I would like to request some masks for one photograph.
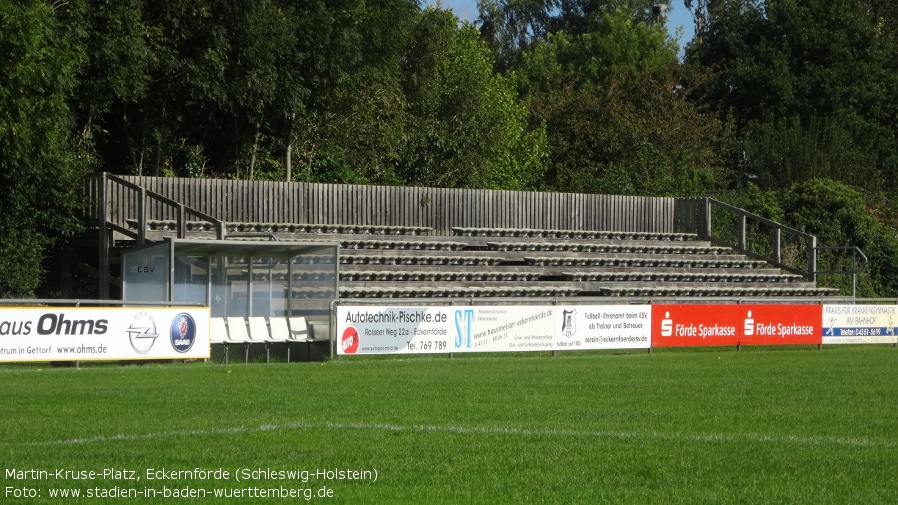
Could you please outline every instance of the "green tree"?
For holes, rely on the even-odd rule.
[[[520,63],[520,57],[537,42],[546,40],[553,33],[563,32],[575,36],[600,30],[608,15],[618,11],[626,12],[631,22],[662,25],[666,22],[664,12],[669,0],[477,0],[481,34],[497,55],[499,66],[503,69],[512,68]]]
[[[83,56],[77,68],[77,83],[70,101],[75,115],[76,127],[84,142],[97,151],[113,152],[123,161],[134,153],[127,148],[128,143],[121,138],[121,129],[130,123],[131,108],[145,98],[150,85],[150,76],[148,72],[152,57],[151,49],[146,37],[147,29],[141,14],[141,3],[135,0],[112,1],[104,0],[73,0],[57,11],[58,18],[74,36],[71,41]]]
[[[850,295],[853,289],[851,274],[854,258],[851,250],[827,248],[858,247],[870,260],[865,265],[857,255],[861,268],[857,278],[857,295],[861,297],[894,297],[898,291],[898,241],[895,234],[897,219],[869,204],[858,190],[846,184],[830,179],[816,178],[788,186],[770,189],[762,189],[751,183],[735,190],[724,192],[716,197],[763,217],[817,236],[817,283],[822,286],[838,288],[843,295]],[[747,241],[754,251],[769,255],[769,227],[749,227]],[[735,240],[736,222],[724,220],[716,232]],[[783,256],[788,264],[790,256],[801,256],[789,243],[784,243]]]
[[[73,116],[67,101],[75,88],[77,66],[83,57],[74,41],[75,36],[57,21],[58,12],[43,1],[1,1],[0,9],[0,76],[0,128],[0,242],[0,297],[32,297],[43,276],[43,261],[52,247],[65,237],[74,235],[79,229],[79,192],[91,162],[73,134]]]
[[[359,30],[357,37],[360,41],[358,58],[314,94],[314,99],[303,114],[297,114],[293,129],[299,170],[297,176],[305,180],[321,180],[331,182],[390,184],[401,184],[396,172],[400,159],[400,150],[405,143],[408,124],[407,103],[401,84],[402,61],[405,47],[410,43],[410,31],[420,14],[420,9],[415,2],[406,0],[382,0],[377,2],[365,2],[353,15],[353,26]]]
[[[872,189],[886,183],[891,190],[898,165],[898,147],[894,142],[898,112],[898,67],[894,55],[898,50],[893,32],[882,29],[885,19],[862,0],[731,0],[716,2],[714,13],[687,51],[687,60],[715,72],[716,78],[708,81],[699,100],[717,111],[720,116],[732,118],[761,183],[766,186],[794,182],[816,177],[829,177]],[[732,160],[741,159],[742,152],[735,152]]]
[[[365,45],[361,34],[372,31],[361,23],[365,14],[387,4],[416,5],[413,0],[387,0],[367,3],[356,0],[297,2],[270,0],[255,2],[222,2],[218,0],[164,0],[148,3],[132,1],[74,0],[67,6],[68,22],[79,35],[74,40],[86,59],[79,68],[79,84],[74,102],[82,132],[92,139],[105,170],[157,175],[166,174],[282,178],[302,128],[319,112],[325,96],[345,74],[359,65]]]
[[[560,191],[662,195],[694,195],[706,191],[717,178],[716,141],[723,128],[717,120],[704,118],[679,89],[676,46],[661,27],[632,22],[629,11],[618,10],[606,15],[598,31],[578,35],[556,32],[523,54],[523,62],[518,73],[518,82],[534,124],[546,124],[551,156],[544,187]]]
[[[894,229],[877,220],[861,194],[850,186],[830,179],[812,179],[793,186],[783,194],[782,203],[784,215],[787,224],[817,237],[819,246],[858,246],[870,259],[870,263],[858,280],[858,297],[891,297],[898,293],[898,244],[895,237]],[[851,270],[851,254],[846,251],[820,251],[818,255],[818,271]],[[843,294],[851,293],[851,277],[846,275],[829,275],[817,279],[821,284],[840,288]]]
[[[408,140],[401,153],[399,173],[409,184],[451,187],[470,187],[502,189],[531,189],[538,183],[544,169],[545,140],[542,126],[527,127],[527,111],[518,103],[513,81],[493,72],[493,56],[480,39],[476,28],[466,24],[459,27],[457,18],[449,11],[427,8],[412,29],[411,44],[405,49],[402,85],[408,104],[409,121]]]
[[[761,179],[761,183],[768,187],[788,186],[797,181],[804,181],[817,178],[830,178],[850,183],[867,194],[875,194],[887,187],[886,174],[881,170],[876,147],[870,144],[869,139],[859,138],[846,127],[846,123],[840,115],[828,118],[813,118],[804,126],[796,117],[754,124],[744,132],[742,147],[746,171]]]

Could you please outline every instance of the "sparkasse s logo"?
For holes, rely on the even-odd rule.
[[[745,336],[753,336],[755,329],[754,320],[752,317],[752,312],[753,311],[749,310],[746,317],[744,321],[744,328],[743,328]]]
[[[664,318],[661,322],[661,333],[660,333],[662,337],[669,337],[673,335],[673,322],[670,317],[670,313],[671,312],[667,311]]]

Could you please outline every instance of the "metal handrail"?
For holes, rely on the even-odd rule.
[[[808,281],[816,282],[816,237],[801,231],[751,213],[739,208],[707,197],[705,212],[705,238],[716,244],[732,248],[745,255],[768,262],[784,270],[804,276]],[[712,228],[712,207],[720,208],[735,213],[738,218],[738,226],[736,243],[729,242],[719,237],[714,236]],[[782,237],[784,233],[802,240],[806,243],[808,252],[807,269],[805,270],[784,264],[782,260]],[[771,227],[771,245],[772,257],[767,256],[747,249],[747,230],[749,221],[765,225]]]
[[[104,173],[103,176],[105,180],[102,185],[105,199],[105,181],[110,181],[137,192],[139,196],[137,200],[138,210],[138,242],[142,245],[146,238],[146,198],[152,199],[174,208],[176,212],[178,238],[186,238],[186,230],[187,216],[191,215],[211,223],[215,226],[217,239],[222,241],[224,237],[224,222],[219,219],[189,207],[181,203],[144,188],[125,179],[112,174]],[[106,215],[101,215],[100,219],[105,219]]]
[[[849,270],[836,270],[816,271],[815,274],[831,274],[835,275],[852,274],[852,297],[856,298],[856,293],[857,275],[863,267],[869,261],[868,258],[858,246],[821,246],[814,249],[815,253],[820,250],[851,251],[852,255],[852,268]],[[858,254],[861,258],[861,263],[858,262]]]
[[[178,306],[207,307],[204,303],[188,302],[164,301],[120,301],[104,299],[36,299],[0,299],[0,306],[15,306],[19,307],[48,306],[73,306],[77,307],[86,306],[157,306],[163,307]]]
[[[146,189],[123,178],[105,172],[100,175],[100,182],[98,190],[98,213],[100,242],[100,298],[109,298],[109,231],[113,230],[136,240],[139,246],[143,246],[146,242],[147,228],[147,200],[152,199],[176,209],[177,233],[178,238],[186,238],[187,216],[194,216],[211,223],[215,226],[217,239],[223,241],[225,234],[225,226],[222,220],[193,209],[183,204]],[[133,232],[120,224],[109,220],[107,196],[107,182],[113,183],[138,193],[136,201],[137,209],[137,233]]]
[[[281,241],[275,234],[271,233],[256,233],[246,232],[244,233],[231,233],[227,235],[227,238],[258,238],[263,237],[268,238],[268,241]]]

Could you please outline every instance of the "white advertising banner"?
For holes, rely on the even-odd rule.
[[[554,350],[553,344],[555,333],[555,315],[556,307],[548,306],[485,306],[477,307],[456,308],[454,312],[455,324],[453,352],[497,352],[520,351],[547,351]]]
[[[422,307],[356,306],[339,305],[337,309],[337,354],[381,354],[536,351],[596,349],[648,348],[650,344],[650,307],[623,305],[595,306],[512,306]]]
[[[555,344],[557,350],[571,350],[624,349],[651,348],[651,305],[579,305],[566,307],[557,307],[558,313],[557,331]]]
[[[450,330],[451,307],[429,308],[413,307],[359,306],[346,306],[340,305],[337,309],[337,354],[392,354],[415,353],[443,353],[452,352],[450,347],[453,337]]]
[[[95,360],[190,359],[209,358],[209,330],[210,312],[208,308],[107,307],[98,308],[58,307],[18,308],[0,308],[0,361],[72,361]]]
[[[822,344],[830,344],[898,343],[898,306],[894,305],[823,305],[823,318],[822,325],[823,329]]]

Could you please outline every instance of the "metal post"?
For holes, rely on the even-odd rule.
[[[338,244],[333,247],[334,269],[334,297],[338,302],[340,299],[340,252],[341,246]],[[337,315],[333,305],[331,308],[329,329],[330,349],[330,358],[333,359],[335,355],[335,351],[338,339],[337,330]]]
[[[335,311],[331,311],[331,313],[329,316],[328,335],[329,353],[329,357],[332,361],[336,354],[337,336],[336,334],[337,330],[336,326],[337,324],[337,317]]]
[[[705,233],[704,240],[709,240],[712,236],[712,221],[711,202],[711,198],[704,198],[705,208]]]
[[[107,219],[107,203],[106,199],[107,175],[104,171],[99,178],[98,202],[99,234],[99,298],[104,299],[109,299],[109,249],[110,243]]]
[[[147,226],[146,217],[146,190],[141,187],[138,191],[137,211],[138,229],[138,246],[143,247],[146,241],[146,230]]]
[[[247,291],[247,303],[246,308],[248,317],[253,315],[253,292],[254,288],[253,279],[254,272],[253,263],[253,256],[247,256],[248,268]]]
[[[275,265],[272,265],[271,257],[269,258],[268,279],[268,297],[269,301],[268,306],[268,313],[267,315],[269,318],[274,316],[274,305],[272,302],[274,298],[273,275],[273,268],[280,262],[275,259]]]
[[[175,293],[176,281],[175,276],[176,260],[174,246],[174,242],[169,240],[168,244],[169,248],[168,255],[168,283],[166,291],[168,294],[166,301],[171,302],[175,301]]]
[[[294,283],[293,279],[294,275],[294,269],[295,261],[299,256],[295,255],[290,257],[287,270],[287,304],[286,315],[291,318],[294,314],[294,300],[293,296],[294,292]]]
[[[212,300],[212,292],[213,294],[212,285],[213,280],[212,275],[212,265],[213,257],[210,255],[205,257],[206,259],[206,294],[205,299],[206,305],[210,307],[210,312],[211,314]]]
[[[772,231],[772,246],[773,260],[775,264],[779,265],[782,263],[781,244],[781,229],[778,227],[774,227]]]
[[[186,206],[183,204],[177,204],[177,236],[182,239],[186,237],[186,231],[187,227],[185,209]]]
[[[811,235],[808,239],[808,273],[810,282],[816,282],[817,260],[817,254],[816,237]]]

